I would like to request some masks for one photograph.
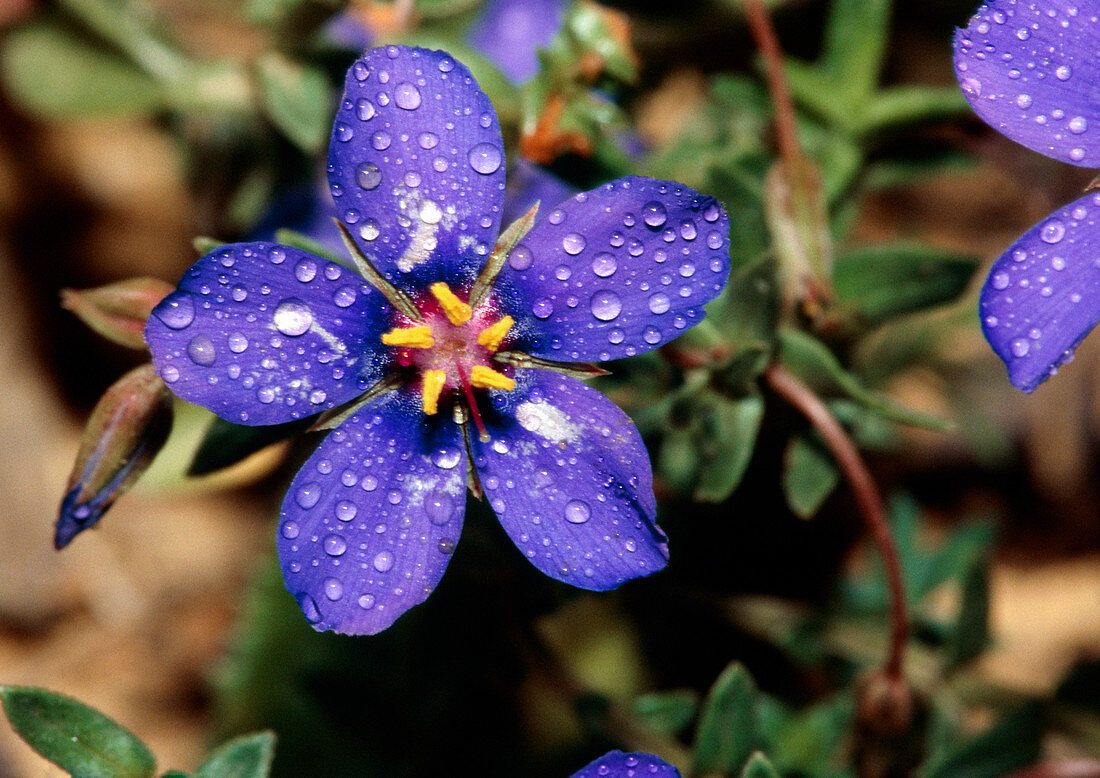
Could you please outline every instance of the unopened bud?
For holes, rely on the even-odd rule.
[[[130,348],[141,349],[146,348],[143,336],[145,323],[152,310],[173,288],[170,284],[154,278],[136,278],[85,290],[65,289],[61,291],[61,306],[75,314],[90,328],[107,339]]]
[[[787,308],[796,310],[811,319],[816,319],[832,297],[832,242],[824,193],[819,172],[812,161],[801,157],[793,166],[782,160],[775,162],[765,179],[765,214],[779,261],[781,283]]]
[[[117,498],[127,491],[148,466],[165,443],[172,426],[172,406],[171,395],[151,364],[145,364],[129,372],[107,390],[94,409],[86,427],[56,525],[55,547],[61,549],[82,531],[94,525]]]

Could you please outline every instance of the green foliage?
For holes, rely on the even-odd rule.
[[[220,747],[207,758],[194,774],[193,778],[264,778],[269,775],[271,763],[274,755],[275,735],[269,731],[233,739]]]
[[[55,18],[42,20],[13,30],[7,37],[0,52],[0,75],[9,94],[26,109],[45,118],[127,117],[149,115],[165,105],[165,97],[158,83],[120,54],[104,47],[94,39]],[[89,82],[98,87],[89,90]]]
[[[832,459],[817,441],[801,436],[796,436],[789,442],[785,453],[782,483],[787,502],[792,511],[802,518],[809,518],[816,514],[821,505],[834,490],[839,482],[840,475]]]
[[[632,705],[631,714],[634,719],[651,731],[668,736],[675,736],[682,732],[695,718],[699,705],[698,695],[692,690],[681,690],[643,695],[635,699]]]
[[[712,773],[726,775],[737,775],[757,746],[755,711],[757,692],[753,679],[743,665],[736,662],[727,667],[711,689],[703,705],[700,722],[696,734],[692,773],[698,775]]]
[[[260,57],[256,64],[261,96],[265,113],[280,130],[307,154],[317,154],[323,149],[331,131],[333,111],[328,78],[320,68],[297,62],[278,52],[270,52]]]
[[[155,759],[146,746],[129,731],[101,713],[69,697],[43,689],[30,687],[1,686],[0,701],[13,728],[35,751],[71,774],[84,778],[148,778],[154,774],[156,767]]]
[[[186,473],[191,476],[201,476],[233,465],[268,446],[303,432],[311,425],[313,418],[275,425],[259,426],[247,426],[234,424],[215,416],[211,421]]]
[[[1044,722],[1043,708],[1037,703],[1029,703],[1014,711],[1007,713],[985,731],[955,743],[943,753],[935,756],[918,771],[919,778],[998,778],[1033,763],[1039,755]]]

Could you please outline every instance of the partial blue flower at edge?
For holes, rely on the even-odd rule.
[[[1100,104],[1094,88],[1100,81],[1100,63],[1094,54],[1100,47],[1100,18],[1085,5],[1051,0],[1028,2],[996,0],[980,7],[966,28],[955,34],[955,69],[963,93],[980,117],[1004,135],[1047,157],[1087,167],[1100,167]],[[1059,210],[1024,234],[996,261],[981,291],[980,312],[984,334],[1006,365],[1012,384],[1029,393],[1072,357],[1075,348],[1100,320],[1100,266],[1096,261],[1100,244],[1100,196],[1090,194]]]
[[[196,263],[150,318],[145,334],[158,371],[173,392],[238,424],[273,424],[310,416],[353,400],[385,376],[404,375],[407,384],[364,405],[326,437],[292,483],[281,512],[277,543],[286,584],[315,628],[354,634],[378,633],[433,591],[461,534],[469,457],[489,503],[522,553],[545,574],[583,589],[604,590],[663,568],[667,560],[665,537],[656,524],[649,459],[634,425],[613,403],[575,378],[552,371],[510,367],[482,354],[515,387],[473,389],[488,440],[471,435],[467,445],[449,410],[467,402],[448,376],[438,413],[426,413],[420,368],[457,352],[384,346],[381,335],[413,324],[356,273],[291,247],[258,242],[221,247]],[[391,47],[368,51],[350,70],[329,153],[329,178],[337,210],[365,256],[420,307],[436,338],[460,337],[464,329],[445,324],[428,288],[441,281],[464,299],[498,236],[504,187],[503,145],[494,110],[465,67],[443,52]],[[699,321],[728,276],[728,218],[716,201],[675,183],[630,176],[581,194],[545,213],[508,257],[486,300],[471,316],[478,327],[510,316],[514,322],[499,348],[564,362],[621,358],[659,347]]]
[[[571,778],[649,778],[680,778],[680,773],[675,767],[655,756],[643,752],[627,753],[619,751],[612,751],[588,765],[580,771],[574,774]]]

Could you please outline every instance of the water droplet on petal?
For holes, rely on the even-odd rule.
[[[380,572],[385,572],[389,570],[393,567],[395,561],[392,553],[388,551],[381,551],[373,558],[373,565],[376,570]]]
[[[562,245],[564,250],[567,254],[575,256],[584,250],[586,243],[585,239],[580,233],[572,232],[564,236],[562,240]]]
[[[433,453],[432,457],[432,461],[435,466],[445,470],[450,470],[457,466],[461,458],[461,453],[458,448],[450,447],[446,447],[440,449]]]
[[[320,498],[322,493],[321,485],[312,481],[298,488],[295,495],[295,499],[298,505],[303,509],[309,509],[316,505]]]
[[[1047,243],[1052,244],[1060,242],[1063,238],[1065,234],[1065,228],[1063,223],[1059,219],[1053,218],[1045,222],[1040,229],[1040,236],[1041,240]]]
[[[592,269],[595,275],[602,278],[608,277],[615,273],[617,266],[615,256],[608,252],[600,252],[593,257],[592,262]]]
[[[347,549],[347,542],[342,536],[334,533],[327,535],[323,542],[323,547],[327,555],[334,557],[338,557],[344,554]]]
[[[309,623],[314,624],[320,622],[323,617],[313,597],[306,593],[301,593],[296,598],[305,618]]]
[[[1001,271],[999,271],[992,276],[991,283],[994,288],[998,290],[1002,290],[1008,287],[1010,281],[1008,273]]]
[[[369,121],[375,114],[375,107],[367,98],[361,98],[356,101],[356,105],[355,109],[357,117],[362,121]]]
[[[500,150],[495,146],[485,141],[472,147],[468,153],[468,161],[472,169],[481,174],[488,175],[497,171],[501,165],[502,157]]]
[[[533,253],[525,246],[520,244],[513,249],[508,258],[508,265],[515,270],[520,271],[525,270],[530,267],[533,261]]]
[[[421,94],[415,85],[409,82],[402,82],[395,87],[394,92],[394,100],[399,107],[405,110],[414,110],[421,105]]]
[[[295,268],[295,276],[297,280],[303,283],[307,283],[311,281],[316,277],[317,269],[316,261],[307,258],[299,261]]]
[[[442,492],[438,492],[429,496],[425,501],[425,511],[432,523],[440,526],[449,522],[454,514],[454,499],[448,494]]]
[[[344,585],[342,581],[334,577],[329,577],[324,580],[323,585],[325,596],[331,601],[337,601],[342,597],[344,590]]]
[[[567,521],[574,524],[584,524],[590,517],[591,511],[589,506],[585,501],[575,499],[570,501],[565,505],[564,514]]]
[[[1030,349],[1030,344],[1026,339],[1022,338],[1014,339],[1010,346],[1012,353],[1017,357],[1023,357],[1027,355]]]
[[[214,344],[208,336],[204,335],[198,335],[189,342],[187,349],[188,354],[191,360],[196,364],[203,366],[208,366],[213,364],[216,359],[216,354]]]
[[[541,298],[536,300],[532,307],[532,312],[534,316],[540,319],[546,319],[553,314],[553,304],[551,300],[547,298]]]
[[[650,296],[648,303],[649,310],[655,314],[662,314],[668,311],[670,307],[670,298],[665,293],[657,292]]]
[[[356,180],[359,186],[365,190],[372,190],[378,187],[382,179],[382,172],[374,163],[364,162],[357,167],[356,172]]]
[[[300,336],[308,332],[313,323],[313,316],[308,306],[298,298],[286,298],[276,308],[273,315],[275,328],[281,333],[287,336],[294,337]]]
[[[156,309],[156,315],[167,327],[177,330],[186,328],[193,322],[195,315],[194,301],[190,294],[183,292],[173,292],[164,299]]]
[[[657,201],[650,201],[643,206],[642,211],[642,216],[643,220],[649,227],[658,228],[665,224],[667,220],[667,212],[663,204]]]
[[[622,302],[619,296],[615,292],[608,290],[600,290],[593,295],[590,302],[590,308],[593,316],[601,321],[610,321],[616,318],[621,313],[622,307]]]

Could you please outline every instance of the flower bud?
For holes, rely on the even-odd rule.
[[[892,778],[910,775],[923,753],[921,738],[925,708],[912,686],[903,678],[892,677],[881,670],[860,682],[857,693],[855,731],[855,751],[856,773],[863,778]]]
[[[129,372],[107,390],[96,406],[86,427],[56,525],[55,548],[62,549],[79,533],[95,524],[102,515],[142,474],[165,443],[172,426],[172,406],[171,395],[151,364],[145,364]]]
[[[155,306],[174,288],[160,279],[146,278],[135,278],[87,290],[65,289],[61,291],[61,306],[75,314],[90,328],[107,339],[130,348],[145,349],[143,332],[146,320]]]

